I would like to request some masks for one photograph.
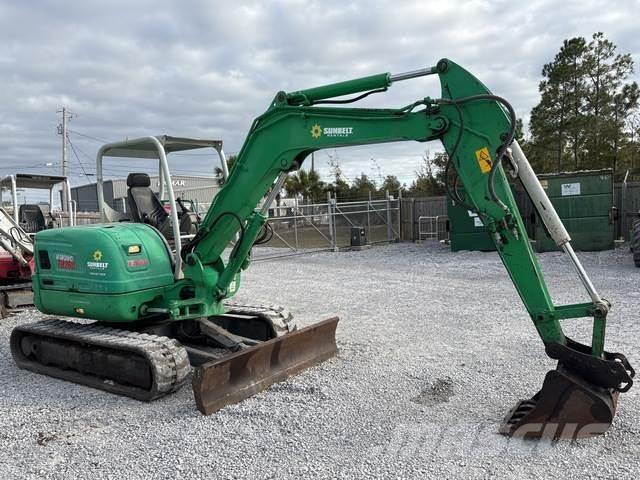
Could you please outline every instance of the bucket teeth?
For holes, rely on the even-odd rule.
[[[615,413],[618,392],[593,385],[560,364],[557,369],[547,372],[542,389],[530,399],[519,401],[514,408],[509,411],[500,427],[499,432],[505,435],[524,438],[565,439],[587,438],[604,433],[612,423]]]

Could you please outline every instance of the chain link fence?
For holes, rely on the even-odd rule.
[[[366,238],[369,244],[394,242],[400,240],[400,199],[388,194],[382,199],[372,199],[357,201],[342,201],[328,193],[327,202],[308,204],[293,199],[293,205],[270,208],[268,222],[273,231],[273,235],[269,241],[261,245],[264,249],[256,248],[253,257],[257,260],[321,251],[335,251],[351,245],[352,226],[364,229]]]

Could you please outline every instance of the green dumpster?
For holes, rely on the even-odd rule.
[[[614,248],[614,215],[613,177],[611,169],[574,172],[556,174],[546,174],[537,176],[541,183],[572,239],[572,245],[575,250],[588,251],[600,251]],[[549,237],[542,222],[538,216],[534,214],[534,222],[535,240],[534,249],[538,252],[560,250]]]
[[[496,251],[495,245],[489,235],[480,218],[474,213],[455,203],[451,198],[447,198],[447,211],[449,222],[449,232],[450,246],[452,251],[468,250],[475,251]]]

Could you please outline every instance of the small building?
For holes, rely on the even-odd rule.
[[[172,176],[172,184],[175,195],[181,199],[193,201],[200,211],[206,210],[220,189],[218,177],[190,176]],[[105,202],[112,208],[120,212],[127,212],[127,189],[126,178],[106,180],[103,182],[104,196]],[[92,183],[71,188],[71,197],[77,204],[77,212],[98,212],[97,183]],[[158,195],[159,189],[159,176],[150,176],[152,190]]]

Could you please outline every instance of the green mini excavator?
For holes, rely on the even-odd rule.
[[[329,148],[400,141],[441,141],[448,155],[447,186],[451,198],[481,218],[545,346],[546,355],[558,361],[557,369],[548,372],[542,388],[533,398],[519,402],[508,414],[500,428],[502,434],[527,437],[580,438],[604,432],[613,420],[619,392],[628,391],[635,373],[623,354],[604,351],[606,317],[611,305],[598,294],[574,252],[568,234],[514,137],[516,115],[509,102],[491,93],[477,78],[450,60],[442,59],[433,67],[394,75],[384,73],[295,92],[278,92],[266,111],[256,118],[226,182],[193,235],[182,245],[168,242],[152,221],[163,212],[153,210],[139,222],[119,222],[42,231],[35,236],[33,287],[36,307],[43,313],[84,320],[52,319],[16,327],[10,336],[13,359],[22,368],[144,400],[151,400],[180,388],[193,366],[193,389],[198,408],[206,415],[249,396],[335,354],[336,317],[298,330],[285,309],[237,304],[229,300],[240,287],[241,272],[250,266],[252,247],[264,236],[268,210],[289,172],[297,170],[312,152]],[[567,255],[591,299],[586,303],[554,306],[510,189],[506,174],[521,181],[553,239]],[[353,108],[345,105],[386,90],[398,82],[427,75],[438,75],[441,87],[440,98],[425,97],[399,109]],[[592,345],[584,345],[566,337],[561,327],[562,320],[583,317],[592,320]],[[148,188],[148,177],[131,176],[130,188]]]

